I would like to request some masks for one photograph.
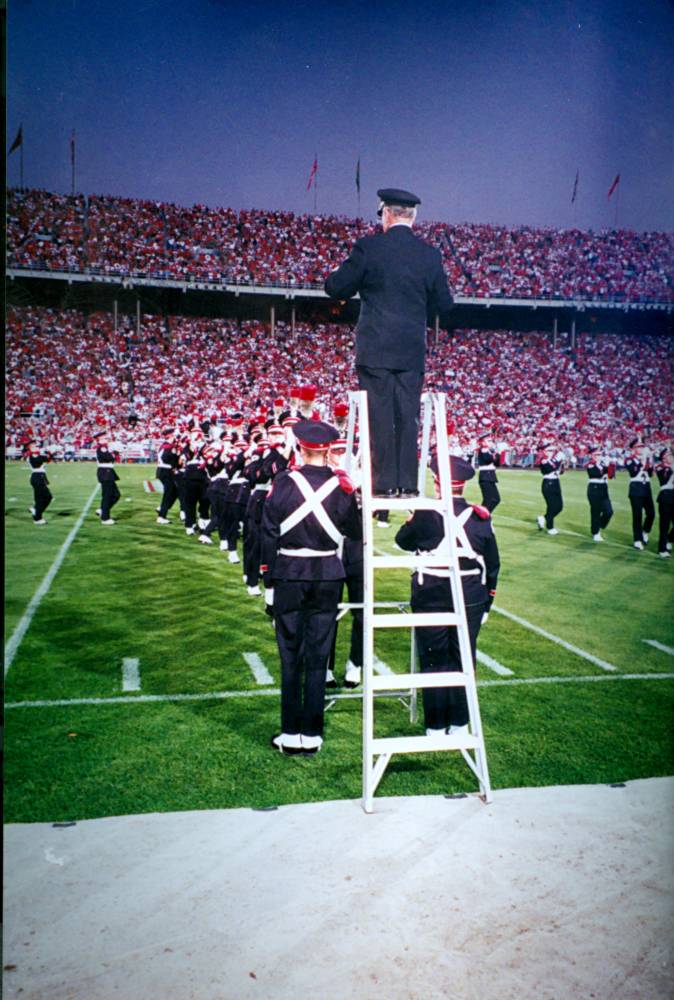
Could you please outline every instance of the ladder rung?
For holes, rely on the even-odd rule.
[[[448,569],[449,559],[449,555],[438,557],[434,557],[430,556],[426,558],[422,555],[411,555],[396,554],[382,556],[372,555],[372,564],[374,569],[389,568],[408,568],[412,570],[422,569],[421,570],[437,568],[444,569]]]
[[[407,753],[457,749],[480,749],[480,741],[477,737],[469,735],[448,735],[428,737],[424,735],[422,736],[386,738],[373,739],[371,746],[373,754]]]
[[[373,496],[369,505],[369,510],[396,510],[405,511],[425,509],[436,510],[442,512],[446,506],[445,501],[439,498],[422,496],[418,497],[405,498],[393,497],[377,497]],[[364,500],[363,507],[365,512],[367,501]]]
[[[372,616],[373,628],[403,628],[433,626],[457,626],[460,622],[459,616],[454,612],[416,612],[405,614],[381,614]]]
[[[445,671],[440,672],[393,674],[372,675],[371,685],[372,691],[397,690],[406,691],[410,689],[425,688],[466,687],[469,676],[460,671]]]

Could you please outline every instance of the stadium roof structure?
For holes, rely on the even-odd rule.
[[[9,267],[6,271],[8,302],[25,304],[29,299],[52,305],[97,307],[96,302],[118,300],[129,310],[138,300],[175,314],[260,317],[271,314],[271,319],[295,318],[297,309],[303,319],[355,323],[359,309],[357,297],[342,304],[330,299],[321,287],[297,284],[224,282],[162,278],[134,273],[113,274],[93,271],[64,271]],[[644,333],[674,336],[674,302],[539,298],[478,297],[455,295],[455,328],[569,331],[579,328],[604,332]]]

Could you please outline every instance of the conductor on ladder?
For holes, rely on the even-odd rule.
[[[265,502],[262,520],[261,554],[266,604],[272,609],[281,664],[281,732],[272,738],[272,747],[288,755],[315,754],[322,746],[326,675],[345,572],[338,552],[344,535],[358,540],[362,535],[362,524],[353,487],[345,473],[335,473],[327,464],[329,444],[340,436],[335,428],[321,421],[303,420],[294,424],[293,431],[299,446],[301,467],[279,472]]]
[[[356,332],[356,368],[360,390],[367,391],[373,470],[373,493],[380,496],[412,496],[417,494],[417,455],[418,419],[425,366],[426,331],[437,315],[441,325],[446,328],[453,302],[448,286],[440,252],[413,234],[412,229],[420,200],[413,192],[397,189],[380,189],[378,214],[382,224],[382,232],[357,239],[347,260],[325,281],[325,292],[332,298],[347,299],[359,293],[361,302]]]

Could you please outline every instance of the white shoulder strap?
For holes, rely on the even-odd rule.
[[[300,522],[313,513],[324,530],[335,543],[339,544],[342,539],[342,534],[330,518],[322,503],[339,485],[338,477],[334,476],[327,480],[316,492],[298,469],[288,474],[298,487],[304,498],[304,503],[285,519],[280,526],[280,536],[285,535]]]

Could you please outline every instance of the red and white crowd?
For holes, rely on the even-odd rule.
[[[113,426],[119,449],[130,457],[151,456],[165,429],[195,414],[223,424],[228,413],[240,412],[247,418],[303,382],[317,386],[316,410],[330,420],[336,403],[345,401],[347,390],[356,389],[353,330],[344,324],[297,324],[293,334],[288,324],[276,323],[274,338],[268,323],[142,314],[139,332],[135,317],[119,316],[116,332],[112,313],[10,306],[7,316],[6,365],[6,451],[17,456],[24,442],[33,437],[55,452],[85,457],[99,428]],[[510,465],[531,465],[542,442],[554,439],[570,464],[582,463],[588,446],[597,444],[619,464],[636,436],[656,442],[674,440],[674,342],[669,338],[579,333],[574,351],[559,337],[555,348],[548,334],[461,330],[435,338],[430,330],[425,388],[446,391],[455,445],[470,452],[481,434],[489,433]]]
[[[7,201],[7,255],[8,267],[112,275],[132,275],[184,281],[321,287],[327,274],[341,263],[355,239],[375,229],[367,220],[276,211],[240,210],[195,205],[190,208],[159,202],[100,196],[65,196],[43,191],[11,189]],[[441,250],[451,289],[459,296],[591,300],[630,302],[674,302],[674,234],[620,230],[592,231],[421,221],[415,231]]]

